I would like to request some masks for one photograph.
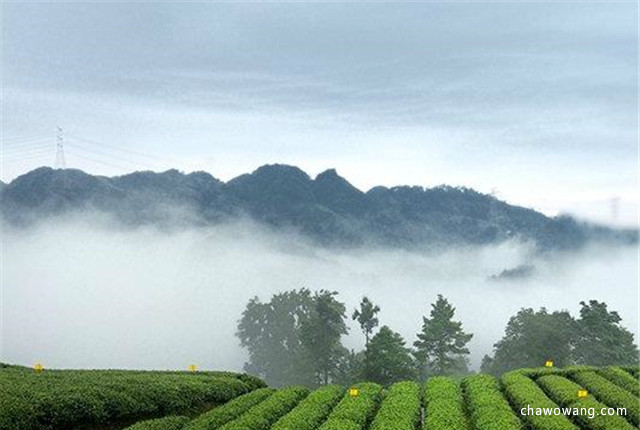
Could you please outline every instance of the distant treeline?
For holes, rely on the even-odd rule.
[[[336,383],[347,385],[364,379],[385,385],[404,380],[420,380],[437,375],[464,375],[469,373],[467,345],[474,335],[464,330],[461,322],[454,319],[455,307],[439,294],[410,347],[400,334],[385,325],[379,328],[378,314],[381,308],[365,296],[350,315],[359,325],[365,337],[365,348],[361,351],[348,350],[341,341],[348,331],[346,305],[337,299],[338,293],[324,290],[314,291],[304,288],[273,295],[267,303],[255,297],[249,301],[238,324],[237,336],[250,355],[244,370],[263,378],[272,386],[296,384],[314,386]],[[587,303],[581,302],[580,317],[575,319],[568,311],[522,309],[508,321],[503,338],[494,344],[493,356],[483,357],[481,371],[497,375],[516,368],[541,366],[550,359],[558,366],[578,364],[600,366],[638,364],[639,351],[631,332],[620,325],[621,319],[617,312],[608,310],[606,303],[591,300]]]

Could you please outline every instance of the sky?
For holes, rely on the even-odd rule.
[[[6,182],[40,165],[55,165],[56,127],[61,126],[67,166],[97,174],[117,175],[136,170],[204,170],[225,181],[267,163],[295,164],[313,176],[331,167],[364,191],[376,185],[464,185],[549,214],[569,213],[585,219],[620,225],[637,225],[638,215],[638,4],[633,2],[513,2],[331,3],[321,2],[223,3],[2,3],[2,180]]]

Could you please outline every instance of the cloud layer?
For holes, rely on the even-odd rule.
[[[470,345],[474,367],[481,359],[502,336],[507,319],[522,307],[568,309],[576,316],[580,300],[602,299],[621,314],[625,326],[635,331],[638,324],[637,257],[636,249],[593,249],[577,254],[548,258],[534,257],[527,245],[510,243],[488,248],[468,248],[434,255],[392,251],[369,250],[333,251],[313,247],[297,236],[274,235],[247,223],[169,232],[146,228],[125,231],[107,221],[98,222],[93,217],[52,222],[31,230],[5,230],[2,245],[2,361],[30,364],[39,361],[50,367],[110,368],[183,368],[194,361],[203,368],[241,370],[245,357],[234,335],[237,321],[247,301],[255,295],[267,301],[274,292],[303,287],[336,290],[351,312],[365,293],[382,308],[379,320],[401,333],[410,344],[439,292],[449,298],[457,308],[457,316],[474,336]],[[533,278],[512,282],[489,282],[486,277],[524,263],[537,266]],[[365,341],[354,324],[344,343],[350,348],[361,349]]]

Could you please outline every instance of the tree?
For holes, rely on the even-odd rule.
[[[520,310],[515,316],[511,317],[506,327],[504,337],[494,345],[494,358],[484,357],[482,371],[498,375],[509,370],[524,367],[540,367],[548,360],[553,360],[556,366],[563,366],[571,364],[571,353],[575,330],[575,321],[567,311],[549,313],[546,309],[542,308],[537,312],[530,308]]]
[[[451,373],[460,367],[460,357],[469,354],[466,344],[470,341],[473,335],[463,332],[461,322],[452,320],[455,313],[455,308],[442,295],[438,295],[436,303],[432,305],[431,318],[423,317],[423,324],[422,331],[417,335],[418,340],[413,343],[416,348],[415,355],[420,367],[422,377],[431,373],[442,375]]]
[[[580,364],[597,366],[638,364],[638,349],[633,340],[633,334],[625,328],[620,326],[621,318],[616,311],[608,311],[606,303],[592,300],[588,303],[581,302],[580,318],[577,322],[577,333],[574,353],[575,361]]]
[[[369,340],[374,328],[378,326],[379,321],[376,315],[380,310],[378,306],[373,304],[366,296],[362,298],[359,310],[355,309],[351,319],[357,320],[365,336],[365,347],[369,345]]]
[[[364,363],[364,379],[384,385],[389,385],[398,381],[416,378],[416,370],[415,365],[411,356],[411,350],[405,347],[405,341],[399,333],[393,332],[388,326],[383,326],[380,330],[371,340],[365,352]]]
[[[365,351],[357,351],[352,350],[341,356],[332,382],[344,386],[350,386],[365,379],[364,376],[364,367]]]
[[[334,298],[339,293],[322,290],[314,294],[313,305],[309,317],[302,321],[300,328],[300,340],[310,362],[315,379],[321,384],[329,384],[337,369],[341,358],[348,352],[341,344],[341,336],[348,333],[345,321],[346,306]]]
[[[310,365],[300,339],[300,330],[303,323],[309,318],[314,306],[314,299],[309,289],[300,289],[273,295],[269,303],[263,303],[256,297],[252,298],[247,305],[238,324],[238,330],[236,334],[239,338],[241,345],[248,350],[249,360],[245,365],[245,371],[258,375],[267,381],[270,386],[281,386],[291,384],[299,384],[308,385],[312,384]]]

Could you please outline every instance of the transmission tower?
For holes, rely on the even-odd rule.
[[[64,144],[63,131],[61,127],[57,127],[56,142],[56,154],[55,169],[62,169],[66,168],[66,165],[64,153]]]

